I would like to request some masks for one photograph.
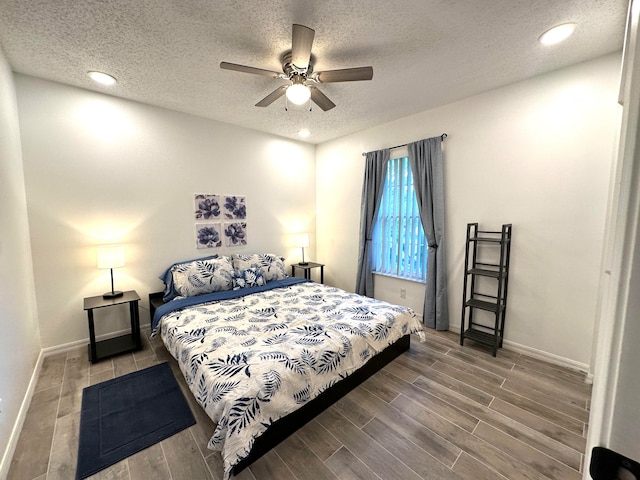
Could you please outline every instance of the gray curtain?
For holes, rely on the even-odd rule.
[[[365,174],[362,193],[361,210],[360,238],[356,287],[356,293],[370,297],[374,295],[371,251],[374,222],[379,208],[388,163],[390,156],[390,149],[386,149],[367,153],[365,163]]]
[[[428,245],[426,292],[424,303],[423,320],[425,326],[439,330],[448,330],[449,325],[446,278],[445,256],[444,219],[444,189],[442,152],[441,147],[442,137],[435,137],[408,144],[409,157],[421,220]]]

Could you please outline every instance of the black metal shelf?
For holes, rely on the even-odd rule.
[[[498,278],[501,272],[497,270],[493,270],[478,268],[472,268],[467,271],[467,274],[469,274],[489,277]]]
[[[493,356],[496,356],[498,348],[502,347],[506,312],[508,279],[512,224],[502,225],[501,231],[484,231],[478,229],[478,223],[469,223],[467,229],[461,330],[459,343],[463,346],[465,338],[491,347]],[[486,319],[484,324],[476,318],[481,314],[474,315],[474,310],[483,310],[494,317],[490,323]],[[499,245],[499,255],[495,247],[480,247],[483,242]],[[484,255],[492,256],[491,260],[480,259]],[[482,292],[490,291],[495,291],[495,295],[490,295]],[[482,289],[478,289],[478,284],[484,285]],[[479,277],[484,277],[488,280],[480,280]],[[486,282],[495,282],[490,284]]]
[[[500,335],[497,335],[476,329],[472,328],[468,328],[464,333],[464,338],[469,339],[478,343],[492,347],[497,343],[501,343],[502,339]]]
[[[488,242],[501,243],[503,240],[500,238],[486,237],[472,237],[468,239],[468,241],[477,242]]]
[[[490,302],[477,299],[470,299],[464,304],[468,307],[478,308],[484,310],[496,313],[498,312],[501,306],[496,302]]]

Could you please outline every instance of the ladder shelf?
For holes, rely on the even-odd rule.
[[[478,223],[469,223],[467,229],[464,274],[461,331],[460,336],[460,344],[464,346],[464,340],[468,339],[487,346],[491,348],[494,358],[497,353],[497,349],[502,347],[506,315],[509,265],[512,229],[512,224],[503,224],[500,231],[479,230]],[[482,320],[477,318],[482,314],[478,311],[488,312]],[[488,291],[492,293],[482,293]]]

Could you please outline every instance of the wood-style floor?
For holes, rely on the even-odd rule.
[[[590,394],[583,375],[505,350],[500,350],[496,359],[469,341],[461,348],[454,333],[429,331],[425,344],[413,336],[411,349],[234,478],[245,480],[399,479],[468,479],[472,480],[579,479],[583,458]],[[82,389],[87,386],[168,360],[186,393],[197,421],[196,425],[91,477],[95,479],[194,480],[223,478],[220,454],[207,450],[206,445],[214,427],[188,391],[176,364],[158,339],[146,340],[142,351],[89,365],[86,347],[47,357],[11,464],[9,479],[33,480],[73,479],[75,474]]]

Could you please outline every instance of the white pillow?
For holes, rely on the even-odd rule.
[[[196,260],[188,263],[173,267],[171,270],[174,286],[179,296],[188,297],[208,293],[220,291],[231,290],[233,286],[233,277],[234,271],[232,263],[228,257],[221,257],[216,259]]]
[[[284,262],[284,257],[280,257],[274,254],[254,254],[250,255],[234,254],[232,256],[234,269],[239,270],[244,270],[252,268],[259,268],[262,272],[264,277],[267,282],[287,278]]]

